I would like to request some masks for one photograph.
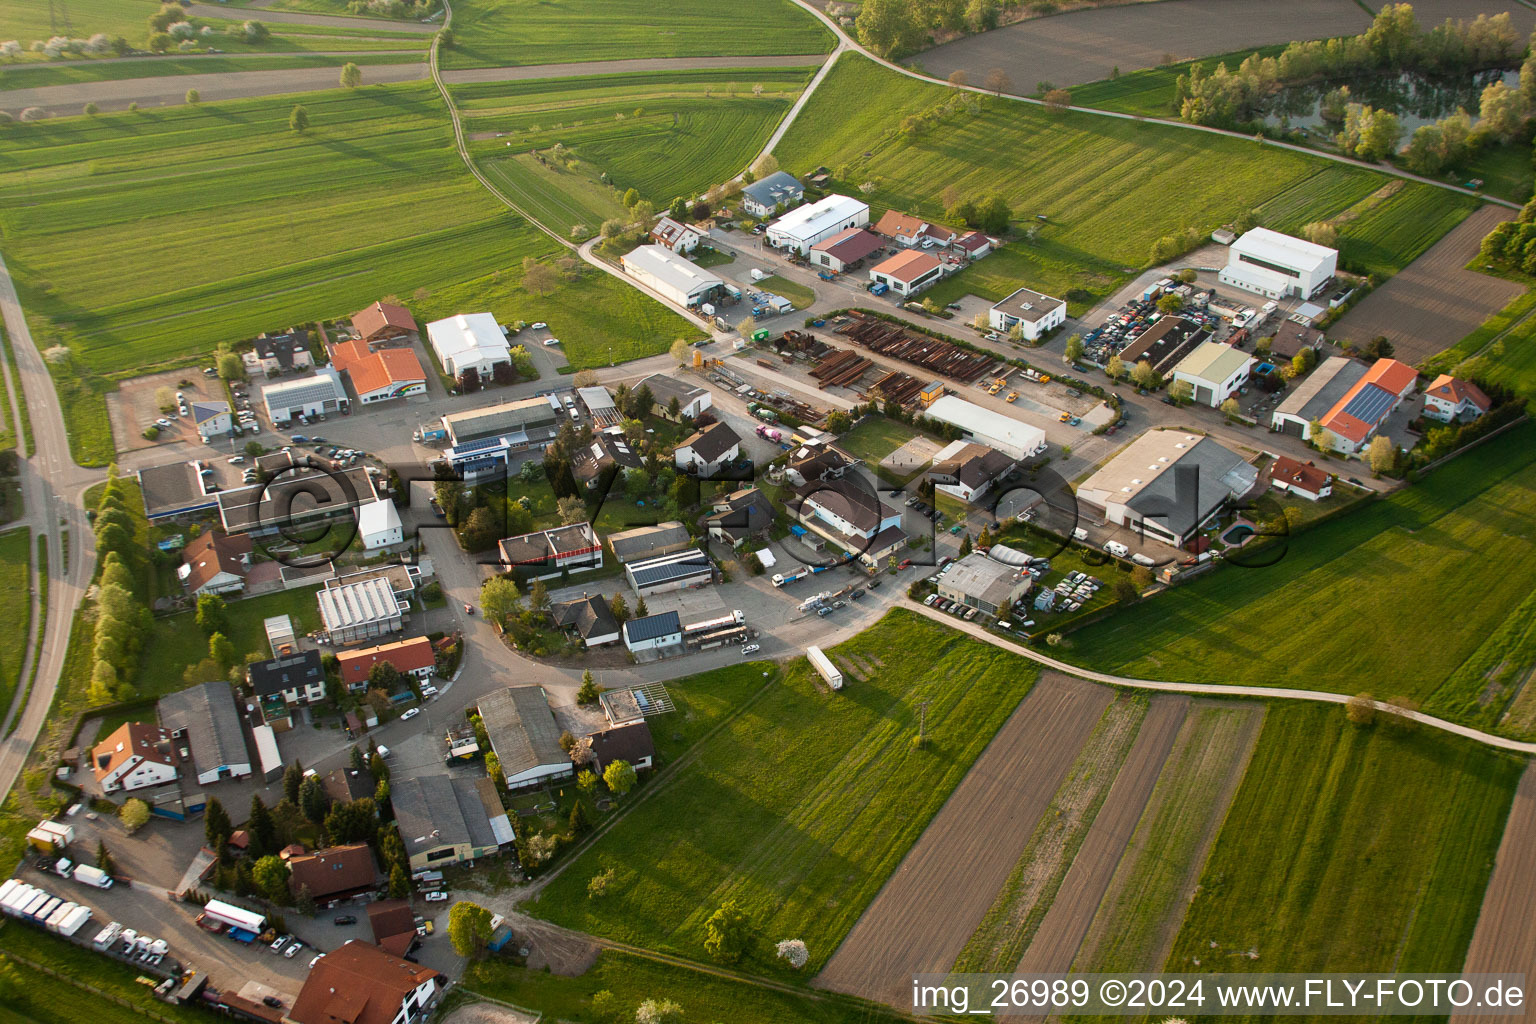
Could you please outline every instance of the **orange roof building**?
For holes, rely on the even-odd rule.
[[[373,945],[353,939],[317,960],[287,1017],[298,1024],[413,1024],[436,999],[442,975],[433,969],[398,958]]]
[[[97,780],[104,792],[128,791],[173,782],[178,775],[170,731],[158,726],[130,721],[121,726],[93,748],[91,766]]]
[[[1330,495],[1332,478],[1330,474],[1310,461],[1302,462],[1288,456],[1278,456],[1267,471],[1270,481],[1275,488],[1315,501]]]
[[[418,333],[417,325],[412,316],[404,307],[379,301],[352,316],[353,326],[363,341],[373,343],[406,339]]]
[[[331,345],[329,350],[333,367],[347,374],[361,404],[366,404],[426,393],[426,375],[414,352],[408,348],[386,348],[371,352],[365,340],[352,340]]]
[[[1335,404],[1321,419],[1322,426],[1335,436],[1335,449],[1356,454],[1365,446],[1402,400],[1415,389],[1418,373],[1412,366],[1394,359],[1379,359]]]
[[[870,280],[878,284],[885,284],[894,292],[902,296],[912,295],[943,277],[943,263],[935,255],[916,249],[911,249],[897,254],[881,262],[869,271]]]
[[[243,591],[254,544],[248,535],[230,536],[218,531],[208,530],[189,541],[183,549],[183,563],[178,572],[178,577],[191,595],[220,594]]]
[[[343,683],[349,690],[358,691],[366,688],[370,671],[376,663],[387,662],[400,672],[424,680],[430,676],[435,664],[435,653],[431,642],[425,635],[400,641],[367,648],[339,653],[337,657]]]
[[[290,870],[289,887],[296,896],[306,888],[312,898],[321,902],[333,901],[372,890],[376,887],[377,873],[372,852],[366,842],[326,848],[286,858]]]
[[[1445,422],[1461,421],[1476,419],[1491,410],[1493,402],[1476,384],[1453,377],[1447,374],[1441,374],[1434,379],[1426,390],[1424,400],[1424,415]]]

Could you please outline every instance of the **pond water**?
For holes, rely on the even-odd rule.
[[[1436,78],[1410,73],[1287,87],[1281,90],[1270,100],[1262,119],[1270,127],[1320,129],[1332,135],[1341,127],[1341,122],[1329,120],[1323,116],[1324,101],[1329,92],[1341,85],[1349,86],[1349,100],[1393,112],[1399,117],[1405,139],[1422,125],[1433,123],[1464,107],[1476,122],[1480,96],[1485,86],[1499,80],[1513,88],[1519,87],[1519,70],[1494,70],[1453,78]]]

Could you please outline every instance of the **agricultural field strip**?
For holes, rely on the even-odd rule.
[[[912,971],[946,971],[982,919],[1093,727],[1114,698],[1112,692],[1073,680],[1046,676],[1035,685],[903,859],[900,866],[859,919],[816,980],[818,986],[899,1005],[906,994],[903,978]],[[955,856],[955,848],[959,845],[981,853],[968,859]]]
[[[1485,893],[1480,914],[1461,970],[1469,973],[1519,973],[1536,977],[1536,763],[1531,763],[1522,773],[1498,850],[1494,872]],[[1451,1024],[1470,1024],[1478,1018],[1454,1013],[1450,1018]]]
[[[1054,899],[1015,969],[1017,973],[1067,973],[1086,935],[1163,768],[1188,711],[1191,699],[1182,695],[1156,695],[1129,754],[1122,765],[1056,893]]]
[[[1182,921],[1185,907],[1244,774],[1262,728],[1266,706],[1197,700],[1189,711],[1082,944],[1073,967],[1078,973],[1100,971],[1154,971],[1161,968]]]
[[[1118,675],[1068,663],[1006,640],[981,627],[963,622],[906,598],[902,606],[933,621],[966,633],[1004,650],[1021,655],[1045,667],[1086,680],[1153,691],[1228,697],[1247,697],[1335,704],[1346,704],[1354,695],[1317,690],[1237,684],[1221,684],[1157,680]],[[1536,743],[1511,739],[1421,712],[1413,711],[1406,715],[1415,722],[1495,748],[1525,755],[1536,755]],[[1377,706],[1385,711],[1387,705],[1378,699]]]
[[[1122,690],[1099,720],[1079,752],[990,907],[950,969],[959,973],[1006,971],[1019,961],[1051,905],[1138,735],[1150,705],[1147,695]]]

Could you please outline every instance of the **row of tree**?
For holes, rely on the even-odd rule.
[[[926,45],[933,33],[982,32],[997,26],[1000,9],[998,0],[863,0],[854,24],[859,42],[881,56],[895,58],[914,52]]]
[[[153,620],[143,588],[148,556],[136,536],[136,518],[130,510],[126,487],[113,466],[109,470],[109,478],[97,508],[93,525],[97,553],[102,565],[96,593],[96,620],[92,651],[93,660],[88,698],[93,705],[130,700],[137,694],[134,686],[143,642],[151,633]]]

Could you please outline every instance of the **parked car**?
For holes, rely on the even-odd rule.
[[[266,1006],[274,1008],[282,1008],[284,1005],[281,999],[271,995],[263,996],[263,1002]]]
[[[157,425],[163,428],[170,428],[174,426],[173,421],[162,416],[155,421]]]
[[[538,330],[543,330],[549,328],[546,322],[535,322],[530,325],[531,329]]]
[[[349,925],[353,925],[357,923],[357,919],[355,915],[347,914],[339,915],[333,918],[333,924],[338,926]]]
[[[756,644],[748,644],[743,647],[741,652],[743,656],[754,654],[760,651],[760,645]]]
[[[872,590],[877,589],[881,585],[881,581],[877,579],[870,581],[867,586],[867,589]]]
[[[404,712],[401,716],[401,720],[408,720],[416,716],[421,710],[413,707]]]
[[[931,607],[934,605],[937,599],[937,595],[931,594],[924,599],[924,605]]]
[[[428,892],[424,897],[427,902],[446,902],[449,898],[448,893],[443,891]]]
[[[545,339],[543,343],[544,347],[557,346],[560,344],[560,340],[556,338]]]
[[[285,934],[280,936],[269,945],[272,952],[281,952],[287,943],[291,940],[291,936]]]
[[[293,958],[303,947],[303,942],[296,941],[284,951],[285,958]]]

